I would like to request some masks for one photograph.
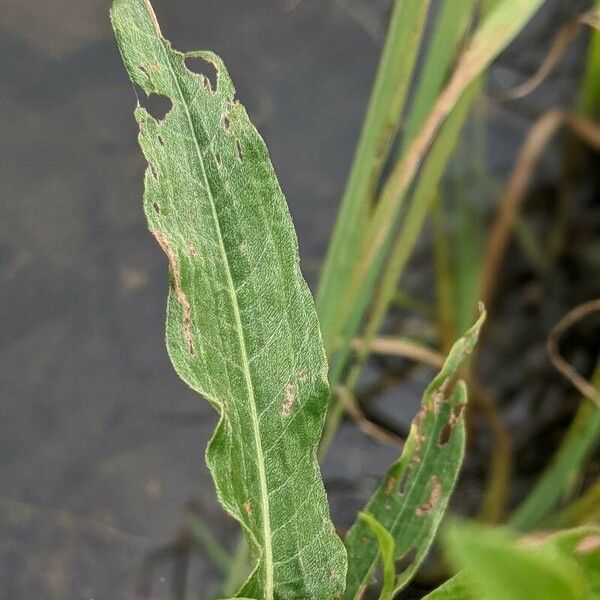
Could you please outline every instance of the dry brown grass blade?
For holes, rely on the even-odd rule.
[[[589,120],[560,110],[552,110],[545,114],[532,126],[522,147],[505,190],[500,201],[500,208],[490,233],[484,257],[482,291],[480,296],[489,310],[492,304],[497,285],[499,268],[508,243],[514,221],[522,203],[533,171],[548,143],[561,126],[566,125],[583,140],[595,148],[600,148],[600,126]]]
[[[445,362],[445,357],[437,352],[412,341],[386,336],[380,336],[370,341],[368,346],[370,353],[374,354],[404,357],[436,368],[441,368]],[[354,350],[360,351],[365,348],[362,339],[355,339],[351,345]]]
[[[578,16],[563,25],[556,34],[549,50],[544,60],[536,72],[528,79],[524,82],[501,95],[497,100],[504,101],[519,99],[530,93],[542,83],[560,61],[573,40],[575,39],[580,32],[582,26],[586,25],[598,29],[600,24],[600,10],[595,9]]]
[[[346,413],[352,420],[361,432],[370,437],[383,444],[403,448],[405,440],[368,420],[362,411],[352,392],[346,386],[337,386],[336,391],[337,395]]]
[[[497,100],[502,101],[514,100],[521,98],[532,92],[535,88],[539,86],[561,60],[572,41],[576,38],[580,31],[583,23],[581,19],[588,15],[586,15],[572,20],[563,25],[554,37],[552,44],[544,60],[536,72],[529,79],[501,95]]]
[[[574,367],[565,360],[560,353],[558,346],[560,338],[564,333],[574,325],[590,314],[600,311],[600,299],[596,299],[585,303],[579,306],[567,313],[552,330],[547,341],[547,348],[553,365],[565,378],[569,380],[580,393],[600,407],[600,390],[597,389],[576,371]]]

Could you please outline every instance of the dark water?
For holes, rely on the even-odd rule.
[[[143,558],[175,538],[183,523],[184,506],[192,500],[218,536],[231,541],[234,529],[216,506],[212,485],[203,460],[204,447],[216,421],[210,408],[176,379],[163,345],[164,308],[167,284],[165,259],[146,230],[141,210],[143,162],[136,146],[136,129],[131,113],[135,96],[122,69],[107,21],[108,2],[100,0],[2,0],[0,12],[0,185],[2,190],[0,232],[0,600],[122,600],[134,597]],[[385,0],[155,0],[164,33],[181,49],[210,48],[221,54],[229,66],[240,96],[268,143],[299,234],[304,271],[314,284],[346,175],[376,63],[389,3]],[[544,106],[569,101],[581,70],[581,43],[577,44],[544,88],[513,109],[489,108],[490,168],[497,177],[505,176],[528,123]],[[357,506],[397,451],[379,447],[346,426],[324,470],[337,518],[347,520],[350,495]],[[527,36],[501,57],[491,76],[491,88],[497,90],[521,81],[541,61],[555,23],[574,8],[566,2],[554,2],[534,21]],[[200,598],[215,578],[215,569],[199,554],[194,554],[188,584],[189,598]],[[170,558],[154,571],[153,598],[169,598],[173,572]],[[408,422],[427,375],[404,388],[401,421]],[[348,483],[360,475],[359,485]]]

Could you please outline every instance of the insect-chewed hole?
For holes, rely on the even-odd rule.
[[[236,140],[236,149],[238,158],[240,162],[243,162],[244,158],[243,152],[240,141],[238,140]]]
[[[453,431],[455,427],[461,416],[464,409],[464,405],[457,405],[459,406],[454,406],[451,413],[448,421],[440,432],[438,439],[439,446],[443,446],[447,444],[450,440]]]
[[[158,214],[162,213],[161,212],[159,204],[156,202],[154,202],[152,206],[153,206],[154,211]]]
[[[452,433],[453,427],[450,423],[446,423],[441,431],[439,435],[438,442],[439,445],[442,446],[446,445],[450,439]]]
[[[230,131],[231,123],[229,118],[227,114],[224,114],[222,119],[223,127],[226,132],[228,132]]]
[[[190,71],[201,76],[204,84],[207,89],[212,92],[217,91],[217,81],[218,71],[214,63],[211,62],[198,56],[187,55],[184,60],[186,68]]]
[[[159,135],[158,137],[157,135],[157,140],[160,146],[165,146],[165,143],[163,137]]]
[[[144,94],[138,94],[138,100],[141,106],[157,121],[163,121],[172,108],[173,105],[171,100],[166,96],[159,94],[152,93],[147,96]]]
[[[215,151],[215,160],[218,166],[220,167],[222,164],[222,158],[221,153],[217,151],[216,153]]]

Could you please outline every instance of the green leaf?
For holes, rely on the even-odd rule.
[[[590,600],[590,587],[583,568],[555,541],[537,543],[535,539],[519,541],[506,531],[472,524],[460,524],[449,528],[446,537],[447,557],[459,568],[464,568],[465,580],[477,598],[482,597],[489,600]]]
[[[395,559],[409,561],[400,573],[394,589],[395,594],[408,583],[425,557],[433,540],[458,476],[464,453],[465,433],[463,412],[467,401],[466,387],[462,381],[456,381],[458,371],[465,358],[472,352],[485,317],[484,310],[475,325],[453,346],[441,371],[427,388],[423,396],[421,409],[415,419],[401,456],[389,471],[364,510],[375,518],[393,537],[395,544]],[[380,551],[376,537],[364,521],[358,520],[349,531],[345,541],[348,551],[348,576],[345,600],[354,600],[369,584]]]
[[[394,555],[395,551],[395,542],[389,531],[374,517],[368,513],[364,512],[360,512],[358,516],[361,520],[365,522],[376,537],[378,542],[380,555],[383,571],[383,584],[379,600],[392,600],[395,586],[395,559]]]
[[[520,550],[529,548],[531,552],[541,547],[545,548],[544,552],[549,553],[554,561],[559,560],[568,564],[574,560],[582,570],[585,583],[582,584],[584,588],[589,588],[590,599],[600,598],[600,528],[595,525],[560,531],[550,535],[542,535],[534,534],[523,539],[520,543]],[[426,596],[423,600],[481,600],[482,595],[473,590],[478,586],[469,580],[467,568],[450,579]],[[479,569],[479,553],[467,556],[471,569]],[[493,578],[512,577],[511,573],[497,575],[496,570],[501,568],[503,563],[499,562],[493,567],[494,571]],[[488,529],[483,530],[478,526],[474,531],[478,535],[487,536]],[[450,555],[454,557],[454,548],[450,545]],[[542,599],[542,596],[534,596],[531,600]],[[511,540],[508,545],[515,546],[515,541]],[[501,534],[506,540],[506,534]],[[570,567],[576,571],[577,567]],[[506,594],[503,598],[510,598]]]
[[[165,118],[159,121],[140,106],[134,112],[140,128],[139,142],[149,165],[145,179],[145,210],[149,227],[169,259],[171,284],[167,320],[167,347],[175,369],[187,384],[208,399],[221,415],[207,450],[207,461],[215,481],[219,499],[228,512],[242,524],[257,561],[253,574],[238,595],[250,598],[336,598],[344,589],[346,559],[343,544],[334,531],[315,455],[328,400],[327,365],[312,298],[299,269],[297,242],[289,212],[269,158],[267,148],[235,96],[234,87],[220,58],[209,52],[193,53],[217,69],[216,83],[187,69],[185,55],[172,49],[161,33],[148,0],[114,0],[111,17],[124,62],[132,80],[146,92],[166,96],[173,106]]]

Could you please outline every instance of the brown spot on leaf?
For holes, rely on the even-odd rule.
[[[386,483],[385,492],[386,494],[390,494],[393,490],[395,486],[397,481],[397,477],[393,476],[390,476],[387,481]]]
[[[240,163],[243,162],[244,158],[244,156],[241,144],[240,144],[239,140],[236,140],[236,150],[238,159]]]
[[[290,416],[293,405],[295,401],[295,387],[293,383],[288,383],[285,388],[284,393],[284,398],[281,415],[286,418]]]
[[[411,434],[414,439],[414,451],[412,461],[419,464],[421,459],[419,454],[422,444],[427,439],[423,431],[423,423],[430,410],[428,406],[424,404],[415,417],[411,426]]]
[[[182,325],[184,338],[190,355],[195,355],[195,348],[191,332],[191,306],[182,288],[179,264],[176,254],[171,247],[167,239],[162,232],[155,230],[152,232],[160,246],[165,253],[169,262],[172,278],[172,285],[177,299],[182,309]]]
[[[442,403],[447,401],[456,382],[456,377],[447,377],[442,383],[433,394],[432,397],[433,411],[435,416],[439,415],[439,411]]]
[[[243,508],[246,513],[248,517],[252,516],[252,509],[250,501],[248,500],[243,503]]]
[[[443,487],[437,476],[433,475],[431,479],[432,484],[432,488],[429,500],[416,509],[416,516],[423,516],[429,514],[437,505],[441,497]]]

